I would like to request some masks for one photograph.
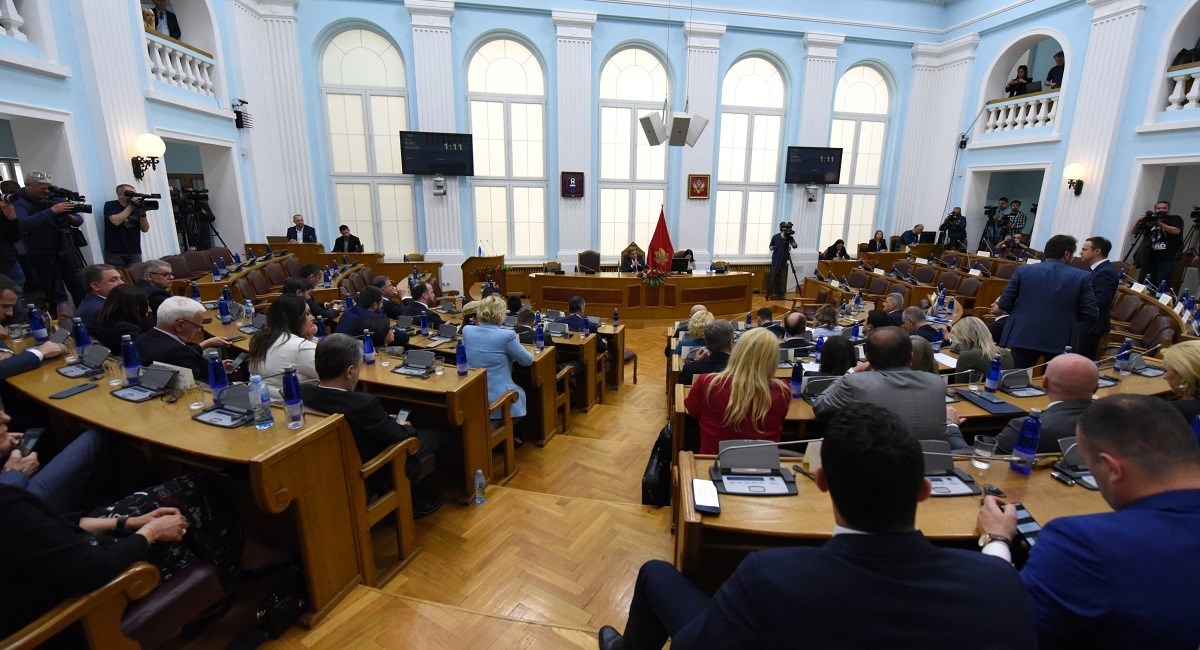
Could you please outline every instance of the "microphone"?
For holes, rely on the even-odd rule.
[[[841,282],[848,287],[849,283],[848,279],[844,274],[841,279]]]
[[[992,273],[986,269],[982,262],[977,261],[972,263],[971,268],[979,270],[984,277],[989,278],[993,277]]]
[[[921,282],[912,275],[908,274],[905,280],[908,282],[915,284],[919,286],[923,286]]]
[[[1017,373],[1029,372],[1030,379],[1032,382],[1032,370],[1046,366],[1051,362],[1047,361],[1027,368],[1016,368],[1005,371],[1002,372],[1000,376],[1000,384],[1003,385],[1004,381],[1007,377]]]
[[[721,467],[721,457],[727,452],[732,450],[745,449],[764,447],[778,447],[816,442],[821,442],[823,438],[779,442],[768,441],[754,442],[738,445],[732,445],[720,450],[714,462],[714,468],[720,469],[725,474],[733,473],[746,474],[761,474],[768,473],[772,470],[765,470],[758,468],[725,468]]]
[[[868,272],[873,272],[876,266],[869,264],[865,261],[859,260],[858,264],[860,268]]]
[[[940,258],[935,256],[930,256],[928,259],[936,265],[946,267],[950,266]]]
[[[1152,353],[1161,347],[1162,347],[1162,342],[1150,348],[1140,352],[1135,352],[1130,355],[1130,359],[1131,361],[1137,358],[1143,357]],[[1113,361],[1115,366],[1116,355],[1105,357],[1096,362],[1098,369],[1100,369],[1100,364],[1109,361]]]

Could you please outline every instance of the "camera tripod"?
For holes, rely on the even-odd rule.
[[[771,271],[771,282],[768,288],[778,290],[772,295],[779,299],[784,299],[787,293],[786,286],[786,278],[785,267],[781,264],[779,269],[776,269],[774,264],[772,264]],[[791,245],[792,239],[785,240],[784,245],[788,247],[786,250],[786,268],[790,269],[791,274],[795,282],[797,292],[800,292],[801,282],[791,257]],[[777,273],[783,276],[781,279],[780,286],[773,284]]]

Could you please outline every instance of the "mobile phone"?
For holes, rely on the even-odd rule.
[[[1051,476],[1062,483],[1069,486],[1074,485],[1076,481],[1072,478],[1061,472],[1057,470],[1053,470],[1051,473]]]
[[[232,362],[232,368],[236,370],[245,360],[248,356],[248,352],[241,352]],[[239,338],[244,338],[243,336]]]
[[[18,449],[23,457],[28,456],[44,431],[44,428],[32,428],[26,430],[18,446]]]
[[[88,390],[96,387],[97,383],[84,383],[50,395],[50,399],[63,399]]]
[[[55,330],[53,334],[49,337],[49,341],[62,345],[71,334],[71,330],[66,327],[62,327]]]
[[[402,422],[407,421],[410,411],[402,409],[397,412],[396,417],[396,422]]]
[[[208,318],[203,318],[202,320],[202,324],[208,324],[212,323],[213,319],[210,317]]]
[[[1013,501],[1010,505],[1016,509],[1018,534],[1023,538],[1030,547],[1035,546],[1037,537],[1041,530],[1041,526],[1021,503]]]
[[[225,339],[230,343],[235,343],[246,339],[247,337],[243,335],[235,336]]]

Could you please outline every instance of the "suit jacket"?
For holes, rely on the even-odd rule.
[[[419,318],[421,314],[425,314],[427,319],[430,330],[435,330],[444,323],[440,316],[423,303],[417,300],[413,300],[412,302],[404,306],[402,310],[402,315],[414,317],[414,323],[419,323]]]
[[[526,396],[524,390],[513,381],[511,370],[513,361],[524,366],[532,365],[532,354],[521,345],[516,332],[488,323],[488,324],[466,326],[461,330],[469,366],[473,368],[482,368],[486,370],[489,403],[497,399],[507,391],[512,390],[518,393],[518,400],[511,408],[511,416],[520,418],[526,414]]]
[[[371,311],[360,305],[356,304],[352,307],[344,311],[340,318],[334,331],[337,333],[346,334],[352,336],[360,336],[363,330],[367,328],[365,323],[373,318],[384,318],[377,312]]]
[[[336,238],[332,252],[350,253],[363,252],[363,246],[360,239],[352,235],[347,236],[340,236]]]
[[[882,535],[839,534],[817,548],[790,548],[761,551],[749,555],[718,590],[705,610],[672,638],[673,648],[778,648],[803,646],[817,648],[956,648],[965,645],[989,649],[1037,647],[1030,605],[1015,571],[1006,562],[971,551],[935,547],[917,531]],[[990,619],[1003,622],[981,631],[974,613],[987,610]],[[804,619],[803,631],[798,637],[796,628],[779,623],[799,617]]]
[[[1108,332],[1111,327],[1111,314],[1117,290],[1118,276],[1111,262],[1104,260],[1094,269],[1090,271],[1090,279],[1097,306],[1098,314],[1096,318],[1084,321],[1079,324],[1079,330],[1081,334],[1102,335]]]
[[[317,237],[315,229],[311,226],[305,225],[302,233],[298,233],[295,226],[287,228],[286,236],[289,241],[294,240],[303,243],[317,243]]]
[[[1182,490],[1151,495],[1131,502],[1114,512],[1058,518],[1047,522],[1020,575],[1033,606],[1041,648],[1195,648],[1200,645],[1200,624],[1195,601],[1196,585],[1200,583],[1200,501],[1200,490]]]
[[[1075,322],[1098,318],[1097,304],[1088,274],[1058,260],[1050,259],[1038,264],[1022,266],[1014,274],[998,300],[999,307],[1010,315],[1000,345],[1009,348],[1022,348],[1049,353],[1060,353],[1074,342]]]
[[[377,397],[366,393],[325,388],[315,384],[300,384],[301,396],[306,406],[327,413],[341,413],[346,417],[362,462],[371,460],[392,444],[415,435],[415,428],[398,423],[385,411]]]
[[[531,327],[523,325],[517,325],[512,329],[518,336],[519,342],[523,344],[534,344],[536,340],[536,330]],[[550,345],[551,341],[547,340],[543,343]]]
[[[577,314],[570,314],[558,319],[554,322],[567,324],[570,331],[575,331],[591,333],[596,333],[599,329],[584,316]],[[607,343],[603,338],[597,337],[597,349],[598,353],[607,352]]]
[[[135,343],[143,366],[148,366],[157,361],[190,369],[195,379],[202,382],[208,382],[207,362],[199,345],[191,342],[183,343],[171,335],[156,328],[152,328],[135,338]],[[119,352],[119,345],[113,352]]]
[[[932,343],[936,338],[938,331],[932,325],[926,324],[919,328],[913,334],[921,337]]]
[[[139,336],[146,330],[137,324],[132,322],[120,320],[103,324],[97,324],[93,338],[114,353],[119,354],[123,334],[128,334],[136,342]]]
[[[1076,424],[1083,411],[1091,404],[1091,400],[1071,400],[1057,403],[1044,410],[1040,418],[1042,423],[1037,453],[1058,453],[1060,449],[1058,443],[1061,438],[1076,436]],[[1025,417],[1013,418],[997,436],[999,454],[1011,454],[1018,439]]]
[[[156,313],[158,308],[170,295],[166,290],[161,288],[142,279],[135,282],[134,286],[147,295],[151,309]]]
[[[898,309],[887,313],[889,319],[892,325],[897,326],[901,326],[903,321],[902,316],[902,310]]]
[[[39,367],[41,363],[39,357],[30,350],[26,349],[0,361],[0,381]],[[0,351],[13,352],[6,346],[0,345]]]
[[[76,310],[76,316],[80,318],[82,322],[87,328],[90,334],[96,336],[96,318],[105,301],[104,297],[98,295],[89,291],[81,300]]]
[[[678,378],[678,382],[686,385],[690,385],[696,375],[720,372],[726,368],[730,357],[730,353],[720,352],[712,352],[707,358],[689,361],[684,364],[681,370]]]
[[[888,243],[886,239],[881,242],[877,242],[873,239],[867,242],[867,252],[888,252]]]
[[[181,39],[181,30],[175,13],[170,11],[164,10],[168,25],[168,33],[173,39]],[[158,11],[152,9],[155,14],[154,21],[156,27],[158,23]]]
[[[632,258],[627,255],[621,258],[620,268],[620,272],[640,272],[646,270],[646,261],[643,255],[637,255]]]
[[[955,448],[966,447],[957,428],[949,429],[946,423],[945,399],[946,385],[939,375],[904,368],[861,372],[842,376],[821,394],[813,405],[816,415],[825,417],[855,402],[866,402],[887,408],[905,422],[912,435],[919,440],[946,440]]]

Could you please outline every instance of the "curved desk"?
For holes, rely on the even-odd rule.
[[[750,312],[752,304],[754,273],[734,272],[723,274],[676,275],[668,277],[664,284],[656,286],[645,285],[638,275],[631,273],[604,273],[592,274],[556,274],[534,273],[529,276],[532,289],[531,298],[538,307],[565,305],[572,296],[582,296],[593,314],[602,316],[612,309],[619,309],[623,317],[651,319],[686,318],[693,304],[703,303],[713,314],[729,314]]]

